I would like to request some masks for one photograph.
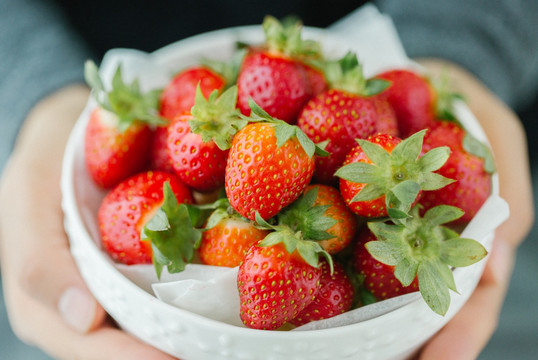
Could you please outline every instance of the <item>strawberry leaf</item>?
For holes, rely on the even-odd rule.
[[[411,285],[417,274],[419,262],[411,257],[404,258],[396,264],[394,274],[396,278],[400,281],[403,286],[407,286]]]
[[[490,174],[495,172],[496,168],[494,159],[490,149],[487,145],[481,142],[469,133],[467,132],[463,140],[463,146],[465,150],[469,153],[474,155],[484,160],[484,170]]]
[[[445,205],[439,205],[428,210],[424,215],[424,219],[428,220],[431,224],[436,225],[440,225],[444,224],[449,223],[459,218],[464,215],[464,211],[459,208],[453,206]]]
[[[422,150],[423,139],[425,134],[425,129],[417,132],[405,139],[396,146],[392,151],[392,156],[395,160],[396,164],[403,163],[410,160],[414,161],[418,159]]]
[[[440,256],[443,262],[451,266],[460,267],[471,265],[483,259],[487,254],[487,250],[478,242],[472,239],[462,238],[459,237],[447,240],[441,243],[440,250]]]
[[[317,198],[318,188],[312,188],[304,193],[296,200],[278,214],[278,224],[288,226],[295,232],[300,231],[303,239],[316,241],[329,239],[335,236],[326,231],[334,226],[338,222],[334,218],[325,216],[324,215],[327,210],[331,206],[327,205],[314,205]]]
[[[303,40],[302,35],[303,23],[295,17],[288,17],[280,21],[271,15],[265,17],[262,25],[266,39],[266,45],[269,51],[280,53],[294,57],[319,57],[321,53],[321,48],[318,42],[311,40]]]
[[[358,142],[366,156],[370,159],[371,162],[378,165],[386,163],[391,163],[391,156],[384,148],[379,145],[363,139],[357,139],[356,141]]]
[[[380,177],[382,180],[382,175],[380,172],[380,168],[372,164],[360,162],[354,162],[343,166],[338,169],[335,173],[335,175],[345,180],[356,182],[364,183],[368,184],[380,182]]]
[[[446,284],[442,275],[439,271],[438,266],[430,261],[422,261],[418,267],[418,274],[419,290],[427,305],[435,312],[441,315],[445,315],[450,305],[450,296],[448,287]]]
[[[201,230],[195,228],[189,213],[188,205],[184,204],[178,204],[177,200],[168,182],[163,185],[164,197],[164,201],[161,207],[153,217],[148,222],[144,227],[141,233],[141,239],[145,241],[150,241],[153,251],[153,262],[159,280],[163,269],[166,266],[170,274],[183,271],[187,263],[191,262],[194,255],[194,251],[199,245],[201,238]]]
[[[404,245],[399,241],[383,240],[385,241],[371,241],[365,244],[365,246],[370,254],[377,260],[387,265],[391,266],[395,266],[403,260],[403,255],[405,252],[402,247]]]
[[[451,268],[471,265],[483,259],[487,254],[485,248],[475,240],[460,238],[458,233],[442,224],[448,223],[461,216],[461,210],[452,206],[442,205],[431,209],[421,218],[420,213],[419,205],[410,210],[410,217],[401,221],[385,222],[379,221],[366,223],[368,227],[378,240],[368,242],[365,246],[370,254],[377,260],[385,264],[395,267],[395,276],[405,286],[409,285],[418,274],[419,291],[430,308],[438,314],[444,315],[449,307],[450,299],[449,289],[457,293],[456,286]]]
[[[422,171],[426,171],[427,172],[431,171],[435,171],[441,168],[445,164],[448,159],[450,155],[450,148],[445,146],[433,148],[418,159],[418,165]]]
[[[126,130],[133,122],[138,121],[153,125],[163,126],[167,124],[166,120],[160,117],[158,113],[160,90],[153,90],[146,93],[142,93],[137,79],[128,84],[123,81],[121,65],[118,66],[113,76],[111,84],[112,88],[109,92],[105,88],[97,67],[92,61],[85,62],[85,79],[88,84],[93,90],[93,95],[100,106],[107,110],[112,112],[119,118],[118,129],[122,132]]]

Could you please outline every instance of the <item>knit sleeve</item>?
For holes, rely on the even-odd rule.
[[[91,54],[82,41],[72,30],[60,11],[52,2],[45,0],[0,0],[0,146],[0,171],[3,167],[10,153],[19,128],[30,109],[43,97],[66,85],[83,81],[83,62]]]
[[[380,0],[375,3],[379,10],[392,18],[406,52],[411,58],[430,56],[440,57],[462,65],[483,81],[491,89],[510,106],[520,109],[529,104],[538,93],[538,20],[538,0],[454,0],[448,1],[438,0]]]

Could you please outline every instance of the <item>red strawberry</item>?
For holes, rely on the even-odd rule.
[[[246,120],[241,120],[235,107],[237,91],[236,87],[232,87],[219,97],[215,90],[206,101],[199,88],[192,111],[177,116],[168,127],[168,136],[167,140],[168,154],[171,160],[174,172],[188,185],[197,191],[206,192],[216,190],[224,184],[225,168],[231,139],[237,130],[246,124]]]
[[[355,138],[365,138],[375,133],[377,116],[376,110],[373,104],[369,99],[340,91],[332,89],[317,96],[308,102],[299,116],[298,125],[316,144],[329,140],[325,149],[331,155],[316,159],[316,180],[321,183],[330,184],[335,182],[334,173],[343,163],[348,152],[356,143]]]
[[[381,94],[386,98],[393,108],[396,114],[400,136],[405,138],[418,131],[429,127],[436,115],[436,92],[434,88],[426,77],[414,71],[403,69],[393,69],[382,73],[376,76],[376,78],[386,80],[390,82],[390,86]]]
[[[306,188],[305,192],[315,189],[317,189],[317,196],[313,205],[316,206],[327,206],[324,216],[332,219],[337,222],[326,230],[328,234],[332,236],[331,238],[319,241],[322,248],[330,254],[335,254],[339,252],[349,245],[355,234],[357,227],[357,222],[355,216],[346,205],[340,193],[336,188],[326,185],[310,185]]]
[[[269,219],[300,196],[310,181],[314,171],[314,161],[313,156],[316,150],[315,146],[301,130],[297,127],[271,117],[253,102],[251,102],[252,112],[260,122],[251,123],[238,132],[233,139],[226,166],[225,179],[225,185],[226,193],[231,205],[238,213],[247,218],[254,220],[258,211],[263,219]]]
[[[88,171],[94,182],[102,188],[111,188],[128,177],[144,169],[148,164],[149,158],[148,156],[153,134],[148,125],[138,122],[134,122],[123,131],[118,130],[119,120],[116,115],[100,107],[98,107],[92,111],[85,133],[85,160]]]
[[[203,65],[194,65],[183,70],[173,77],[164,89],[160,97],[160,115],[171,121],[178,116],[186,112],[190,112],[193,105],[194,107],[197,86],[199,85],[202,93],[206,98],[215,90],[220,92],[225,88],[226,82],[225,77],[221,75],[211,68]],[[151,163],[152,169],[164,171],[172,171],[172,163],[169,157],[167,147],[167,131],[166,127],[158,127],[156,131],[151,153]]]
[[[220,221],[209,229],[203,232],[201,244],[198,250],[201,259],[204,264],[218,266],[234,267],[239,265],[250,247],[264,238],[268,233],[268,231],[259,229],[251,223],[237,216],[224,216]]]
[[[290,321],[313,301],[318,292],[321,270],[310,265],[300,256],[297,250],[290,254],[282,242],[268,246],[253,245],[248,251],[242,263],[239,267],[238,278],[238,289],[240,297],[240,316],[245,325],[251,328],[262,329],[275,329]]]
[[[137,174],[120,183],[109,192],[103,200],[98,211],[98,217],[99,227],[104,248],[114,260],[127,264],[143,264],[152,262],[152,248],[149,242],[141,241],[141,231],[159,209],[164,202],[163,189],[164,183],[168,182],[175,196],[180,203],[192,203],[192,198],[189,189],[174,175],[162,172],[153,172],[149,171]]]
[[[338,263],[333,264],[334,270],[332,273],[329,263],[324,260],[321,264],[321,274],[319,290],[313,302],[309,305],[294,318],[291,323],[297,326],[313,321],[325,319],[341,314],[349,310],[352,306],[354,295],[354,289],[350,280],[342,266]]]
[[[266,42],[263,47],[251,48],[245,57],[237,78],[238,94],[238,107],[245,116],[250,114],[249,98],[252,98],[255,102],[272,116],[290,123],[294,123],[300,110],[309,99],[316,93],[324,89],[323,78],[319,72],[305,64],[304,57],[317,57],[319,53],[319,47],[317,43],[299,40],[302,27],[300,22],[286,28],[273,17],[267,16],[263,25],[266,36]]]
[[[153,170],[160,171],[173,172],[172,160],[170,158],[167,147],[168,139],[168,126],[161,126],[154,129],[153,142],[151,147],[150,162],[150,168]]]
[[[228,151],[219,149],[215,142],[211,141],[207,142],[203,141],[201,135],[191,132],[189,122],[193,117],[189,112],[176,117],[168,127],[168,136],[167,141],[168,151],[172,164],[172,168],[179,178],[192,188],[198,191],[205,192],[212,191],[220,187],[224,184],[224,177],[225,167]]]
[[[432,172],[441,167],[449,156],[449,149],[445,147],[436,148],[421,156],[423,139],[425,131],[421,131],[404,140],[385,134],[379,134],[371,137],[367,140],[356,140],[360,144],[352,149],[343,165],[336,174],[340,179],[340,190],[345,201],[352,211],[359,215],[370,218],[389,216],[396,218],[406,217],[411,206],[417,202],[422,190],[429,190],[438,189],[453,181]]]
[[[121,67],[118,67],[112,81],[112,90],[106,91],[99,76],[98,69],[93,62],[87,62],[85,68],[85,74],[87,82],[93,89],[93,93],[99,105],[91,114],[85,134],[85,161],[89,174],[96,184],[104,188],[111,188],[128,177],[146,168],[149,161],[149,153],[152,142],[152,131],[148,124],[160,125],[164,123],[163,119],[159,118],[157,114],[157,106],[158,90],[142,94],[136,80],[131,84],[125,84],[122,78]]]
[[[356,145],[355,138],[365,138],[376,133],[379,127],[379,111],[383,111],[384,122],[387,110],[382,107],[381,101],[371,95],[378,90],[378,82],[370,82],[365,79],[362,72],[362,68],[354,54],[348,53],[338,61],[325,63],[325,70],[329,84],[330,90],[321,93],[309,101],[300,113],[297,124],[315,143],[328,142],[324,149],[331,155],[316,159],[316,168],[314,176],[317,182],[332,185],[337,183],[334,173],[343,163],[347,154]]]
[[[419,206],[412,208],[409,217],[389,222],[370,222],[359,235],[354,255],[354,265],[356,270],[363,278],[363,286],[379,299],[386,299],[414,291],[418,288],[427,305],[436,313],[444,316],[450,305],[450,290],[457,291],[452,272],[452,267],[464,267],[478,262],[488,254],[485,248],[477,241],[460,237],[459,234],[444,225],[454,221],[463,215],[463,211],[453,206],[441,205],[428,210],[421,218]]]
[[[386,98],[385,98],[379,94],[373,96],[370,98],[374,104],[378,116],[376,124],[376,133],[382,133],[394,136],[399,137],[398,122],[396,117],[396,113]]]
[[[173,77],[173,78],[163,91],[160,98],[160,110],[161,116],[170,120],[174,119],[178,115],[190,110],[195,102],[195,95],[197,86],[199,85],[203,95],[207,98],[214,90],[222,91],[226,84],[225,78],[213,70],[205,66],[200,65],[196,65],[183,70]]]
[[[449,146],[452,151],[446,163],[437,172],[446,177],[457,181],[439,190],[425,192],[420,202],[426,210],[441,204],[453,205],[465,211],[465,215],[458,219],[457,223],[463,224],[469,222],[487,199],[491,191],[491,173],[495,170],[490,152],[485,145],[481,144],[457,124],[446,121],[437,121],[426,135],[424,139],[424,150],[440,146]]]

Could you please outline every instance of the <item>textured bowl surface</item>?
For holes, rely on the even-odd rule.
[[[100,303],[124,330],[169,354],[186,360],[215,359],[289,360],[294,359],[403,359],[410,355],[442,327],[461,307],[473,291],[481,275],[485,261],[466,268],[453,271],[460,295],[452,293],[451,306],[446,316],[442,317],[435,314],[419,299],[386,314],[358,323],[329,329],[302,331],[259,331],[221,323],[168,305],[132,283],[116,269],[110,259],[100,250],[96,222],[96,214],[103,192],[95,187],[87,175],[83,160],[83,135],[89,112],[96,104],[90,99],[72,133],[65,154],[62,182],[65,227],[69,237],[73,255],[88,286]],[[173,72],[204,57],[225,59],[230,56],[237,40],[251,43],[260,42],[262,38],[261,28],[257,26],[227,29],[200,35],[171,45],[151,54],[125,49],[113,50],[106,55],[101,65],[102,76],[108,79],[119,62],[124,65],[124,75],[140,77],[141,85],[147,88],[162,87]],[[499,224],[507,215],[506,204],[498,196],[497,178],[495,176],[492,195],[476,219],[465,230],[468,235],[480,241],[489,250],[495,224]],[[304,36],[320,39],[326,46],[326,53],[336,57],[354,48],[355,44],[334,39],[324,31],[307,28]],[[464,122],[480,137],[484,138],[478,123],[463,104],[459,110]]]

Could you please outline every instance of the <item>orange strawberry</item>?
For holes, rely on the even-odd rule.
[[[198,252],[203,263],[208,265],[232,267],[239,266],[245,255],[250,247],[264,238],[270,232],[258,228],[251,222],[246,221],[235,213],[230,214],[227,208],[230,204],[226,201],[224,206],[215,210],[209,218],[206,225],[206,229],[203,233],[201,243]]]

